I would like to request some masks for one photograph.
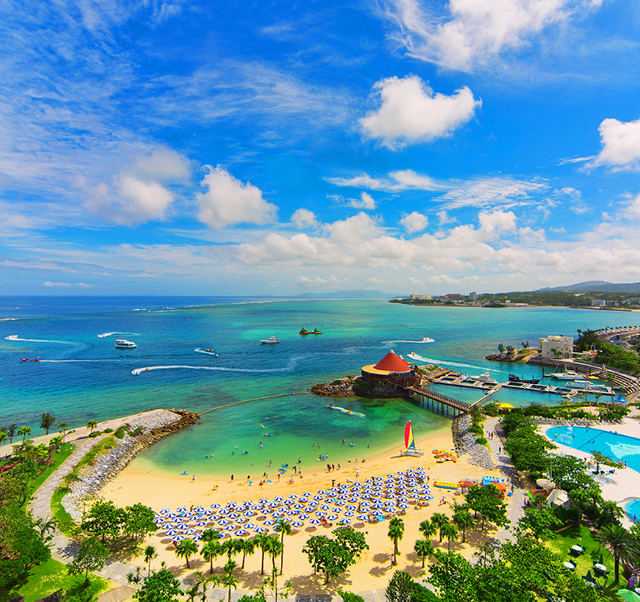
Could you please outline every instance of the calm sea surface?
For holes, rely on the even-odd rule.
[[[274,468],[302,460],[302,467],[318,460],[319,453],[328,453],[332,463],[345,462],[402,442],[403,425],[410,419],[417,437],[448,426],[449,420],[423,409],[419,403],[406,400],[333,400],[334,404],[365,414],[364,418],[326,409],[327,400],[305,393],[311,385],[348,374],[358,374],[362,365],[375,363],[391,349],[405,356],[412,351],[437,364],[477,376],[488,369],[493,378],[505,381],[511,371],[525,378],[540,376],[542,369],[519,364],[497,364],[483,359],[502,343],[518,347],[527,340],[535,347],[538,337],[553,334],[576,336],[576,330],[631,323],[635,314],[549,308],[498,309],[402,306],[379,300],[275,300],[216,298],[172,298],[0,297],[0,424],[29,425],[38,436],[41,413],[50,412],[73,427],[160,407],[176,407],[198,412],[238,401],[285,394],[209,412],[203,418],[203,424],[159,443],[135,460],[140,466],[153,465],[172,473],[185,471],[201,475],[262,474],[270,460]],[[558,402],[555,396],[504,390],[499,393],[500,400],[519,405]],[[476,391],[441,386],[443,392],[464,401],[473,401],[481,395]],[[136,350],[118,350],[113,347],[116,337],[136,341]],[[301,327],[322,329],[322,335],[304,337],[297,334]],[[261,345],[259,340],[276,334],[280,345]],[[219,358],[195,350],[214,347]],[[435,343],[418,344],[425,335],[435,339]],[[19,361],[40,356],[40,363]],[[4,338],[17,334],[18,340]]]

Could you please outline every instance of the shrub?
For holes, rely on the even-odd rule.
[[[480,437],[476,439],[476,443],[480,445],[486,445],[487,443],[487,439],[483,437]]]
[[[109,428],[107,428],[102,432],[108,434],[113,432],[113,429]]]
[[[119,439],[123,439],[125,435],[126,435],[128,431],[128,427],[124,426],[121,426],[115,431],[114,436]]]

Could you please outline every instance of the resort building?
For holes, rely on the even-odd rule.
[[[411,300],[431,300],[432,296],[428,294],[421,295],[419,294],[411,294]]]
[[[387,382],[404,387],[414,384],[420,380],[420,376],[416,369],[416,366],[410,364],[403,358],[394,353],[393,349],[376,364],[364,366],[361,370],[361,374],[363,379],[376,382]]]
[[[606,300],[602,299],[592,299],[591,303],[592,307],[602,307],[606,306],[607,303]]]
[[[539,338],[538,343],[538,349],[540,352],[542,357],[553,359],[566,358],[571,358],[573,354],[573,347],[574,341],[573,337],[550,335],[545,338]]]

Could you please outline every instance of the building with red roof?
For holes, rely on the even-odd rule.
[[[407,386],[413,383],[417,376],[415,366],[410,364],[403,358],[391,350],[376,364],[369,365],[362,367],[361,374],[364,379],[372,381],[381,381],[388,382],[402,386]]]

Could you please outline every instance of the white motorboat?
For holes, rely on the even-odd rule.
[[[281,342],[274,336],[270,336],[269,338],[264,340],[260,340],[261,343],[264,344],[273,344]]]
[[[549,376],[555,378],[559,380],[564,380],[568,381],[573,380],[584,380],[585,376],[577,372],[573,371],[565,371],[567,372],[549,374]]]
[[[135,349],[137,346],[135,342],[130,341],[122,339],[117,339],[115,342],[115,348],[120,349]]]
[[[476,380],[482,382],[490,384],[497,384],[497,380],[494,379],[490,377],[489,372],[484,372],[484,373],[477,377],[475,377]]]

